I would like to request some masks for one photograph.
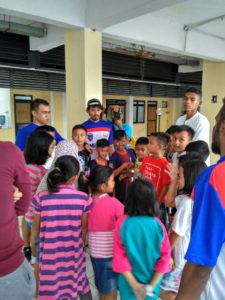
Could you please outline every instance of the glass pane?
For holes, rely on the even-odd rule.
[[[137,123],[137,118],[136,117],[137,111],[137,107],[135,106],[133,106],[133,123]]]
[[[138,123],[143,123],[144,121],[144,106],[139,106],[138,113]]]

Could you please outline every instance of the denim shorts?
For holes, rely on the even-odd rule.
[[[35,242],[36,246],[36,254],[37,260],[39,263],[40,259],[40,236],[38,235],[36,239],[36,244]],[[33,222],[29,221],[26,220],[26,223],[29,230],[31,232]]]
[[[91,257],[91,259],[95,276],[95,284],[98,290],[101,294],[107,294],[117,290],[117,280],[118,274],[112,271],[112,258],[95,258]]]

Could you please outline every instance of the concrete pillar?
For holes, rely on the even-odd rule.
[[[65,40],[65,56],[66,78],[66,92],[67,102],[66,106],[67,118],[67,134],[70,138],[72,128],[75,124],[79,124],[83,122],[87,119],[86,108],[86,104],[89,99],[94,98],[102,99],[102,38],[101,33],[84,29],[75,31],[73,30],[65,30],[64,34]]]
[[[208,119],[210,123],[211,128],[210,129],[210,145],[211,141],[212,131],[215,124],[215,117],[220,109],[222,105],[222,100],[225,96],[225,86],[224,82],[225,74],[225,63],[218,62],[204,61],[203,64],[203,68],[202,91],[202,100],[201,111]],[[215,163],[219,158],[219,156],[213,154],[210,156],[211,164]],[[217,102],[212,102],[212,96],[217,96]]]
[[[133,101],[134,97],[132,96],[128,96],[128,98],[126,102],[126,123],[130,124],[133,128]]]

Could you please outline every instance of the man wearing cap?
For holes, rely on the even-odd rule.
[[[97,156],[97,154],[95,150],[96,148],[96,144],[97,140],[104,138],[108,140],[110,144],[110,154],[112,154],[114,150],[113,143],[113,135],[112,126],[107,122],[101,119],[103,108],[101,103],[100,100],[93,98],[88,101],[86,110],[90,117],[87,121],[82,124],[87,130],[88,137],[88,141],[87,142],[91,147],[94,151],[91,155],[91,159],[95,159]]]

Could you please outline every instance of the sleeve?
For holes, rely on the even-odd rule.
[[[14,179],[14,183],[13,183],[20,191],[23,195],[21,199],[20,200],[16,202],[15,207],[16,212],[19,217],[19,215],[23,215],[27,212],[30,201],[31,197],[32,199],[31,188],[31,184],[25,161],[22,153],[16,146],[12,144],[15,149],[14,154],[15,168]]]
[[[126,218],[126,216],[122,216],[117,222],[116,224],[114,236],[114,245],[113,252],[112,267],[115,272],[122,273],[129,271],[131,271],[131,265],[126,254],[126,252],[121,240],[120,235],[120,230],[123,223]]]
[[[213,267],[215,266],[222,247],[225,241],[225,203],[224,180],[225,173],[224,166],[216,174],[213,172],[210,177],[210,182],[208,182],[208,178],[203,177],[207,171],[212,168],[207,168],[204,173],[202,173],[195,187],[194,194],[194,204],[192,220],[191,238],[185,259],[193,263],[207,267]],[[203,178],[205,180],[199,180]]]
[[[22,129],[18,131],[16,138],[15,144],[19,147],[21,151],[24,151],[26,143],[26,139],[27,137],[24,131]]]
[[[83,211],[86,212],[88,212],[91,208],[93,204],[93,202],[92,198],[87,195],[87,198],[85,202],[84,209]]]
[[[189,228],[190,228],[191,224],[192,205],[192,201],[190,198],[183,196],[186,198],[182,199],[181,198],[181,202],[175,214],[172,224],[172,230],[178,235],[182,237],[183,237]],[[182,196],[177,196],[180,197],[184,197]]]
[[[110,129],[109,138],[109,142],[111,146],[113,143],[113,132],[112,127],[113,126],[109,125]]]
[[[55,133],[56,143],[57,145],[60,141],[64,140],[63,139],[59,133],[58,133],[56,129],[55,128]]]
[[[162,228],[163,232],[163,238],[160,249],[160,257],[157,262],[154,269],[155,269],[156,272],[163,273],[168,273],[170,270],[170,266],[169,266],[171,254],[171,251],[169,239],[167,233],[167,232],[164,226],[158,218],[156,218],[156,219]]]
[[[203,118],[199,120],[198,124],[196,129],[194,129],[195,131],[194,140],[202,140],[209,144],[209,138],[210,128],[210,124],[206,117],[203,117]]]
[[[32,200],[32,205],[33,205],[35,210],[35,214],[38,214],[38,216],[41,212],[41,207],[39,195],[40,194],[36,195],[35,195]]]

